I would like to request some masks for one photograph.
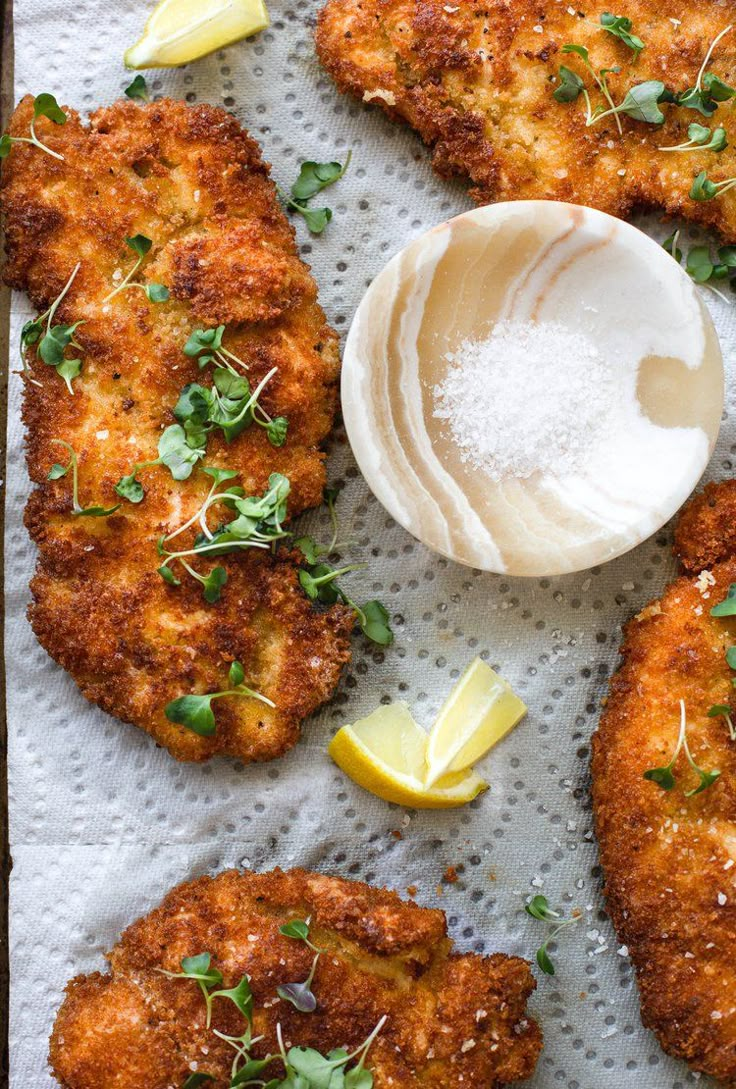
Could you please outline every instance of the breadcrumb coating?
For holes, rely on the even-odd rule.
[[[63,127],[41,118],[36,130],[63,162],[27,144],[15,144],[3,166],[1,198],[7,245],[6,283],[28,294],[39,314],[51,306],[79,262],[79,269],[53,320],[78,326],[82,370],[70,395],[59,375],[28,350],[24,400],[28,469],[35,488],[26,508],[25,523],[40,552],[29,616],[40,643],[73,677],[86,697],[114,716],[141,727],[180,760],[203,760],[219,752],[250,761],[278,757],[297,741],[301,721],[332,694],[348,652],[353,613],[341,607],[316,611],[299,589],[294,555],[246,551],[217,560],[229,577],[218,604],[205,603],[200,584],[180,570],[182,587],[169,586],[158,573],[157,540],[187,521],[200,507],[212,482],[198,467],[187,481],[175,481],[163,465],[142,469],[138,476],[148,494],[138,506],[124,501],[111,517],[75,517],[71,512],[71,476],[47,481],[52,464],[68,458],[54,440],[66,440],[78,455],[80,503],[109,507],[121,501],[114,484],[137,463],[156,459],[158,440],[186,383],[212,381],[182,349],[192,329],[224,324],[224,345],[245,364],[252,389],[272,368],[278,368],[259,399],[267,413],[288,417],[288,435],[282,448],[271,447],[264,428],[253,425],[228,444],[219,430],[209,436],[205,464],[235,470],[246,495],[261,495],[273,471],[290,480],[289,516],[320,503],[325,480],[323,445],[337,409],[338,341],[316,300],[316,286],[302,260],[257,145],[230,114],[215,107],[164,100],[142,106],[126,100],[96,111],[86,127],[72,109]],[[221,690],[233,659],[243,663],[247,684],[274,700],[275,711],[252,699],[230,698],[216,701],[217,735],[204,738],[164,718],[165,704],[181,695]],[[168,286],[170,301],[153,304],[139,288],[108,296],[137,259],[124,240],[139,233],[154,242],[137,279]],[[25,98],[11,119],[11,135],[27,133],[33,100]],[[176,540],[191,548],[194,530]],[[205,575],[214,562],[195,562]]]
[[[325,1054],[335,1047],[358,1048],[385,1015],[386,1021],[370,1050],[367,1065],[374,1077],[374,1089],[462,1086],[466,1089],[495,1089],[531,1075],[541,1048],[540,1028],[526,1015],[526,1002],[535,985],[528,963],[516,957],[453,953],[443,913],[402,901],[395,893],[360,883],[298,870],[260,874],[229,871],[179,886],[154,911],[131,926],[109,956],[111,973],[76,977],[69,985],[51,1037],[50,1060],[55,1076],[66,1089],[159,1089],[181,1086],[193,1070],[214,1074],[213,1089],[229,1086],[233,1050],[205,1026],[203,997],[196,982],[168,979],[158,969],[177,972],[182,958],[208,951],[229,988],[247,972],[254,997],[253,1034],[264,1037],[251,1052],[258,1057],[277,1051],[276,1025],[280,1025],[286,1046],[309,1046]],[[278,984],[307,979],[314,954],[304,943],[279,934],[279,927],[292,918],[310,919],[310,940],[322,951],[312,986],[318,1004],[314,1013],[302,1014],[276,994]],[[214,1001],[212,1028],[237,1037],[243,1030],[243,1019],[230,1002]],[[278,1076],[277,1063],[267,1076]]]

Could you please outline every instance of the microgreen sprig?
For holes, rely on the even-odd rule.
[[[227,580],[227,571],[219,565],[204,576],[191,567],[186,558],[216,556],[246,548],[269,549],[274,542],[286,536],[288,532],[282,527],[286,516],[286,502],[290,489],[289,480],[280,474],[271,474],[268,488],[261,497],[246,497],[242,487],[228,484],[225,491],[216,491],[220,484],[230,481],[237,475],[234,471],[204,466],[203,471],[213,478],[213,482],[203,504],[195,514],[176,530],[158,541],[158,554],[167,558],[157,571],[172,587],[181,585],[170,567],[177,560],[190,575],[202,584],[204,598],[210,604],[216,603]],[[207,518],[208,510],[220,503],[237,514],[236,518],[219,526],[214,532],[210,529]],[[200,529],[192,548],[173,551],[166,548],[167,543],[197,523]]]
[[[561,86],[557,88],[553,95],[556,100],[562,102],[573,102],[582,92],[586,105],[587,114],[586,121],[586,126],[593,124],[600,110],[593,110],[589,95],[582,80],[569,68],[562,66],[560,70]],[[596,71],[591,64],[587,48],[576,44],[566,44],[561,48],[561,53],[577,55],[605,98],[611,109],[607,112],[613,112],[619,133],[623,132],[607,82],[607,76],[620,70],[616,67],[608,69],[604,68]]]
[[[205,1000],[207,1028],[211,1026],[213,1002],[216,998],[231,1000],[246,1021],[245,1032],[239,1037],[230,1036],[216,1029],[212,1030],[215,1035],[233,1048],[236,1054],[232,1064],[229,1089],[245,1089],[248,1085],[265,1089],[373,1089],[373,1075],[365,1068],[368,1052],[387,1020],[387,1015],[382,1016],[370,1034],[356,1049],[349,1053],[343,1049],[334,1049],[325,1056],[314,1048],[292,1047],[286,1050],[280,1022],[276,1027],[278,1052],[259,1059],[251,1058],[250,1050],[262,1037],[252,1038],[253,998],[248,975],[244,975],[235,988],[214,990],[224,981],[219,970],[212,967],[210,953],[204,952],[195,956],[182,958],[180,972],[159,971],[170,979],[193,980],[198,984]],[[189,1076],[181,1089],[197,1089],[206,1081],[215,1080],[214,1075],[201,1071]],[[281,1061],[285,1077],[274,1077],[266,1081],[260,1076],[271,1064]],[[357,1059],[357,1064],[348,1070],[347,1065]]]
[[[673,152],[711,151],[715,153],[720,153],[728,146],[728,142],[725,129],[721,126],[712,131],[706,126],[695,123],[688,125],[688,141],[677,145],[660,147],[659,151]]]
[[[680,708],[680,727],[677,743],[672,757],[668,764],[660,767],[651,768],[644,772],[643,778],[656,783],[662,789],[667,791],[672,790],[676,783],[676,778],[673,770],[677,761],[680,751],[684,749],[688,763],[699,779],[699,785],[683,793],[686,798],[692,797],[702,792],[714,783],[720,776],[721,772],[717,769],[710,771],[704,770],[697,765],[692,756],[687,742],[687,724],[685,702],[681,698],[679,702]]]
[[[736,616],[736,583],[732,583],[729,587],[726,598],[710,608],[710,615],[719,618]]]
[[[150,96],[146,80],[140,72],[124,90],[124,94],[131,99],[146,102],[150,102]]]
[[[62,290],[48,309],[36,318],[24,324],[21,332],[20,345],[24,368],[26,370],[25,350],[35,345],[37,357],[46,364],[53,367],[66,384],[70,394],[73,395],[72,380],[80,374],[82,363],[80,358],[68,359],[65,355],[66,348],[70,346],[78,349],[81,347],[74,339],[75,330],[84,322],[78,321],[69,325],[52,323],[59,306],[69,290],[81,266],[78,261]]]
[[[645,43],[638,37],[631,33],[632,27],[632,22],[628,17],[616,16],[610,13],[604,12],[600,17],[600,25],[602,29],[620,40],[634,53],[634,59],[636,60],[645,47]]]
[[[730,282],[733,288],[735,282],[733,278],[736,273],[736,246],[723,246],[718,249],[716,259],[714,259],[709,246],[693,246],[688,252],[684,268],[694,282],[711,290],[729,305],[731,300],[714,286],[714,282],[725,281]],[[683,253],[678,244],[679,230],[668,237],[661,245],[678,263],[682,265]]]
[[[129,289],[141,289],[150,302],[159,303],[168,301],[170,296],[167,286],[156,283],[145,283],[131,279],[140,267],[153,244],[151,239],[140,233],[134,236],[125,238],[125,244],[137,255],[137,260],[118,286],[113,289],[103,300],[103,303],[107,303],[118,294]]]
[[[548,947],[562,931],[577,923],[580,917],[579,915],[574,915],[569,919],[563,920],[558,912],[550,908],[547,898],[543,895],[537,893],[525,906],[526,913],[535,919],[550,924],[551,928],[546,939],[536,952],[536,960],[539,967],[544,973],[551,976],[555,975],[555,967],[549,955]]]
[[[700,202],[708,201],[722,195],[735,187],[736,187],[736,177],[726,179],[716,182],[709,178],[707,171],[703,170],[697,174],[693,181],[689,194],[691,199]]]
[[[651,124],[660,124],[666,120],[658,104],[664,100],[665,86],[661,81],[651,80],[636,85],[628,90],[622,102],[618,106],[613,106],[608,110],[596,110],[587,124],[592,125],[612,114],[617,120],[619,114],[625,114],[634,120]]]
[[[733,29],[733,25],[729,25],[719,33],[710,45],[701,66],[694,86],[674,96],[674,102],[680,106],[696,110],[706,117],[710,117],[718,107],[719,103],[727,101],[736,95],[736,89],[732,88],[713,73],[705,72],[716,46],[723,37]]]
[[[717,704],[710,707],[707,712],[707,716],[712,718],[717,717],[723,717],[729,732],[730,741],[736,740],[736,727],[733,721],[733,713],[730,706]]]
[[[36,147],[57,160],[64,160],[64,156],[50,148],[39,139],[35,130],[35,123],[40,117],[44,117],[58,125],[64,125],[67,121],[67,115],[59,106],[55,97],[48,93],[41,93],[33,99],[33,115],[30,125],[30,137],[18,137],[5,134],[0,138],[0,160],[8,156],[14,143],[27,143]]]
[[[252,1016],[253,999],[249,983],[249,977],[245,974],[235,988],[215,990],[211,989],[224,982],[220,970],[211,966],[211,954],[205,952],[193,956],[181,959],[181,971],[177,973],[159,969],[162,974],[171,979],[186,979],[196,981],[205,999],[207,1013],[206,1024],[209,1029],[211,1023],[212,1005],[215,998],[225,998],[230,1000],[249,1023]]]
[[[297,179],[291,187],[290,195],[279,189],[279,194],[287,206],[302,215],[310,231],[315,234],[320,234],[332,218],[332,210],[328,207],[314,210],[308,207],[309,200],[319,192],[341,179],[347,170],[353,153],[349,151],[344,164],[333,162],[324,163],[312,161],[302,163]]]
[[[334,505],[339,489],[325,489],[324,498],[329,510],[333,532],[329,546],[319,545],[312,536],[304,536],[295,540],[294,544],[302,553],[306,562],[299,574],[300,585],[310,600],[330,606],[340,600],[355,611],[358,624],[366,637],[381,646],[389,646],[393,641],[393,633],[390,627],[388,610],[377,600],[371,600],[361,607],[346,594],[336,581],[338,577],[364,565],[348,565],[340,569],[336,569],[321,561],[320,557],[330,555],[338,546],[339,525]]]
[[[279,928],[279,933],[292,939],[304,942],[315,954],[308,977],[304,982],[289,983],[277,986],[277,992],[279,997],[291,1003],[299,1011],[305,1013],[314,1012],[317,1006],[317,1000],[311,989],[318,962],[322,951],[312,944],[309,938],[309,920],[293,919]]]
[[[241,662],[234,661],[230,667],[228,675],[228,688],[213,693],[184,695],[169,702],[164,709],[165,716],[170,721],[185,727],[202,737],[213,737],[216,732],[216,721],[211,705],[214,700],[232,696],[253,698],[273,708],[276,706],[272,700],[243,683],[245,675]]]
[[[95,505],[83,508],[79,502],[78,491],[78,457],[72,446],[63,440],[57,439],[51,439],[52,443],[62,446],[69,452],[70,459],[66,466],[58,462],[54,464],[48,474],[47,479],[53,481],[65,477],[71,469],[72,475],[72,515],[79,516],[106,517],[118,510],[121,504],[119,503],[109,508],[105,508]]]

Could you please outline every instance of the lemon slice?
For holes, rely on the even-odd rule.
[[[429,789],[422,782],[426,764],[427,735],[414,720],[406,703],[398,702],[378,709],[366,718],[340,729],[329,746],[330,756],[355,783],[386,801],[414,808],[450,808],[467,803],[488,787],[475,772],[464,771],[443,776]]]
[[[124,53],[125,66],[133,69],[170,67],[183,65],[256,33],[269,25],[269,17],[263,0],[161,0],[149,18],[139,41]]]
[[[449,772],[457,773],[468,768],[481,758],[513,728],[527,712],[526,706],[515,694],[509,684],[479,658],[474,658],[446,700],[430,733],[427,744],[427,768],[424,781],[429,788]]]

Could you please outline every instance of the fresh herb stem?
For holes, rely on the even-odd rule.
[[[33,115],[29,126],[30,136],[26,137],[11,136],[7,134],[0,136],[0,159],[7,157],[14,143],[26,143],[34,146],[55,159],[64,161],[64,155],[53,150],[40,140],[35,129],[35,122],[39,117],[44,116],[55,124],[62,125],[66,123],[68,117],[59,106],[54,96],[48,93],[41,93],[33,99]]]
[[[78,489],[78,460],[76,452],[70,444],[60,439],[51,439],[52,443],[59,445],[66,449],[70,456],[69,464],[65,467],[57,464],[52,467],[48,479],[55,480],[65,476],[71,469],[72,477],[72,515],[79,516],[105,517],[117,511],[122,504],[119,503],[110,508],[105,508],[98,506],[91,506],[83,508],[79,502]]]
[[[676,778],[673,770],[680,753],[683,749],[688,763],[699,779],[699,785],[683,793],[686,798],[692,797],[702,792],[719,778],[721,773],[718,769],[708,771],[698,766],[691,754],[687,738],[687,724],[686,709],[684,700],[680,698],[680,724],[677,742],[672,758],[667,765],[650,769],[644,772],[643,777],[648,780],[655,782],[662,790],[670,790],[675,786]]]
[[[526,913],[535,919],[549,924],[551,928],[545,940],[536,952],[536,961],[541,970],[548,975],[555,976],[555,967],[549,955],[548,948],[561,932],[577,923],[580,918],[579,914],[574,914],[567,920],[562,920],[559,913],[551,908],[545,896],[537,893],[525,906]]]
[[[696,91],[701,91],[702,87],[702,82],[709,62],[716,46],[724,36],[730,32],[733,28],[733,24],[730,24],[721,31],[711,43],[703,61],[696,80],[695,87]]]

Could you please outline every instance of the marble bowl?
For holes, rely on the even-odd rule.
[[[659,244],[631,225],[592,209],[548,201],[521,201],[488,206],[465,213],[415,239],[386,265],[363,297],[347,338],[342,375],[342,409],[353,452],[371,489],[392,517],[432,550],[473,568],[527,576],[554,575],[589,568],[628,551],[664,525],[694,489],[713,451],[723,410],[723,364],[716,333],[699,291],[682,268]],[[463,458],[445,422],[435,416],[434,392],[463,341],[487,336],[498,321],[553,322],[591,339],[610,363],[616,403],[575,472],[547,471],[495,480]],[[529,398],[550,396],[550,390],[529,388]]]

